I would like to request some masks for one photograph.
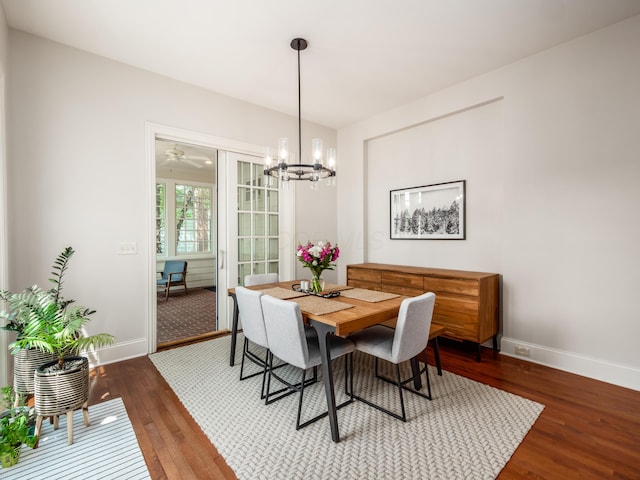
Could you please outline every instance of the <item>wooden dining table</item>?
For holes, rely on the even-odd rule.
[[[333,302],[342,302],[348,304],[349,308],[333,312],[320,314],[307,311],[301,306],[301,312],[304,320],[317,330],[322,363],[321,363],[332,441],[340,442],[333,375],[328,340],[330,335],[344,336],[373,325],[379,324],[397,317],[401,303],[407,296],[397,296],[386,300],[373,302],[350,298],[341,295],[326,300]],[[233,314],[230,365],[234,366],[239,313],[235,296],[235,289],[231,288],[228,292],[234,303]],[[289,290],[300,281],[288,281],[247,287],[254,290],[265,291],[278,287]],[[414,371],[418,368],[418,360],[414,359],[411,366]],[[415,388],[421,388],[419,377],[415,379]],[[351,288],[344,286],[333,286],[345,290]],[[332,291],[332,286],[326,286],[327,291]]]

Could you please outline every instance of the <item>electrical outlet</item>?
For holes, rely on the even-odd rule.
[[[515,349],[515,354],[523,356],[530,357],[530,348],[523,346],[516,346]]]
[[[118,255],[136,255],[137,253],[137,243],[135,242],[121,242],[118,246]]]

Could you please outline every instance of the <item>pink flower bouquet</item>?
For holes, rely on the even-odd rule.
[[[338,259],[340,251],[338,245],[332,246],[330,242],[324,242],[320,241],[316,244],[309,242],[304,245],[299,243],[297,249],[297,258],[302,264],[312,272],[311,290],[316,292],[322,291],[322,287],[320,277],[324,270],[332,270],[335,266],[334,262]]]

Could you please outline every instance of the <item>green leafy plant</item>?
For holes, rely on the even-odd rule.
[[[58,368],[63,369],[65,356],[76,355],[87,349],[112,345],[115,339],[112,335],[104,333],[87,336],[83,334],[83,328],[95,311],[75,304],[75,300],[63,299],[62,292],[63,280],[71,258],[75,252],[71,247],[66,247],[55,260],[51,280],[53,287],[46,292],[35,285],[20,293],[0,292],[0,298],[7,302],[9,309],[0,314],[7,322],[3,329],[17,331],[17,338],[9,347],[14,354],[20,350],[32,348],[55,354],[58,358]]]
[[[36,445],[38,438],[29,432],[32,422],[32,418],[30,418],[30,408],[25,406],[17,407],[12,407],[13,391],[12,387],[2,387],[2,404],[5,409],[0,420],[0,456],[8,455],[11,459],[16,457],[16,449],[24,444],[32,448]]]

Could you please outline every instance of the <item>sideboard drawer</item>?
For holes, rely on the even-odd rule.
[[[387,284],[383,283],[380,288],[382,292],[392,293],[405,296],[412,297],[418,296],[425,292],[421,288],[413,288],[409,286],[405,285],[401,285]]]
[[[356,280],[350,279],[347,283],[350,287],[379,291],[381,290],[380,283],[378,282],[371,282],[360,280]]]
[[[409,274],[401,272],[382,272],[381,279],[381,283],[384,285],[398,285],[416,289],[424,293],[423,286],[423,276],[419,275]]]
[[[352,281],[363,281],[377,284],[379,287],[381,280],[381,273],[382,272],[368,269],[348,268],[347,271],[347,284],[352,286]]]
[[[423,287],[425,291],[431,291],[437,294],[440,293],[451,293],[460,295],[464,295],[476,297],[479,295],[479,284],[477,280],[456,279],[450,278],[434,278],[426,276],[424,278],[424,285]]]

